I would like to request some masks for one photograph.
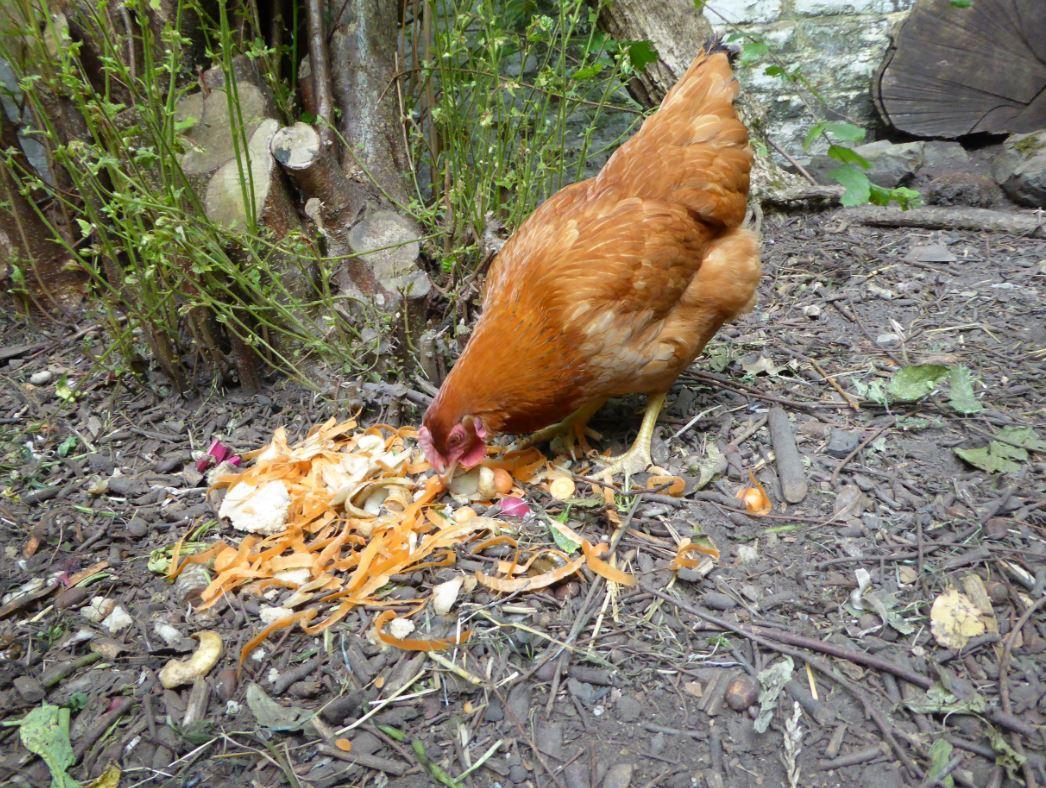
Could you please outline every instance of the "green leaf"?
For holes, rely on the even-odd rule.
[[[1046,443],[1038,437],[1037,433],[1032,427],[1011,427],[1002,428],[997,434],[996,438],[1001,441],[1035,452],[1046,452]]]
[[[649,64],[657,60],[658,54],[652,43],[647,40],[629,42],[627,52],[629,60],[634,69],[638,71],[642,69]]]
[[[922,698],[914,697],[904,702],[905,706],[914,712],[923,714],[982,713],[987,709],[987,702],[984,697],[979,694],[975,693],[961,700],[947,690],[939,683],[934,683],[926,692]]]
[[[693,0],[695,10],[699,12],[703,11],[705,4],[705,0]]]
[[[781,77],[787,77],[788,75],[786,71],[781,66],[775,65],[770,65],[765,68],[763,73],[768,76]]]
[[[52,779],[51,784],[52,788],[79,788],[79,783],[67,775],[66,769],[74,763],[75,759],[69,738],[70,710],[49,704],[45,704],[30,711],[20,722],[20,738],[26,749],[42,758],[51,772]]]
[[[574,72],[573,77],[576,80],[582,81],[591,79],[601,73],[604,67],[604,64],[600,62],[595,62],[581,68]]]
[[[826,124],[824,123],[815,123],[808,131],[805,136],[802,143],[804,150],[808,150],[813,143],[818,139],[825,130]]]
[[[838,121],[834,121],[823,124],[824,130],[839,140],[847,142],[858,142],[864,140],[866,135],[866,130],[859,126],[846,122]]]
[[[554,523],[549,522],[548,527],[554,542],[558,548],[569,555],[580,549],[580,545],[569,538],[557,528]]]
[[[246,692],[246,702],[259,725],[273,732],[292,732],[300,730],[316,713],[296,706],[283,706],[274,700],[255,682],[250,682]]]
[[[68,403],[75,402],[76,398],[75,390],[70,386],[67,378],[63,376],[56,385],[55,390],[55,395],[60,399]]]
[[[972,414],[982,411],[983,407],[977,399],[973,389],[973,378],[968,368],[964,366],[955,366],[949,372],[950,389],[949,394],[949,403],[956,412],[963,414]]]
[[[1018,781],[1018,773],[1022,768],[1027,759],[1024,755],[1019,754],[1013,749],[999,730],[990,724],[987,728],[987,735],[991,745],[996,754],[996,764],[1002,766],[1006,771],[1011,780]]]
[[[950,0],[950,4],[952,7],[965,9],[966,8],[971,8],[973,4],[973,0]]]
[[[739,59],[742,64],[748,65],[757,61],[768,53],[769,49],[768,45],[762,42],[756,41],[744,45]]]
[[[57,452],[60,457],[66,457],[78,444],[78,438],[74,435],[70,435],[64,439],[57,449]]]
[[[832,158],[845,164],[852,164],[864,169],[869,169],[871,165],[867,160],[851,148],[832,144],[827,151],[827,155]]]
[[[764,733],[768,728],[780,694],[785,685],[790,681],[794,670],[794,663],[790,657],[786,656],[781,660],[760,672],[756,676],[760,684],[759,697],[760,709],[754,724],[755,732]]]
[[[909,402],[918,400],[932,392],[936,388],[938,381],[950,371],[947,366],[935,364],[919,364],[904,367],[897,371],[891,379],[887,389],[888,393],[892,399]]]
[[[852,164],[846,164],[827,172],[828,177],[843,186],[845,190],[841,200],[842,206],[851,207],[866,204],[869,200],[871,184],[864,172]]]
[[[926,776],[926,783],[930,785],[940,784],[947,788],[953,788],[954,781],[950,774],[944,775],[950,761],[954,746],[944,738],[937,738],[929,749],[930,763],[929,772]]]
[[[1001,446],[1005,448],[1004,444],[994,441],[987,447],[968,449],[954,448],[955,454],[969,464],[979,469],[992,473],[1007,473],[1019,471],[1022,465],[1008,458],[1003,454],[997,453],[994,449]]]

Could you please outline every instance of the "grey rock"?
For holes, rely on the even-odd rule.
[[[113,476],[108,481],[108,493],[112,495],[124,497],[140,495],[148,490],[148,486],[146,482],[138,477],[124,476]]]
[[[41,683],[36,679],[32,677],[23,675],[14,679],[13,684],[16,691],[21,698],[27,703],[34,704],[42,700],[46,696],[46,691]]]
[[[976,207],[991,207],[999,202],[1002,195],[1000,190],[993,180],[985,176],[964,172],[952,172],[936,176],[925,187],[926,202],[935,205],[949,206],[962,205]]]
[[[543,753],[558,760],[562,759],[563,753],[563,737],[561,724],[557,723],[548,723],[537,727],[535,734],[537,747]]]
[[[624,695],[617,704],[617,717],[620,721],[628,723],[634,722],[643,714],[644,706],[633,695]]]
[[[702,603],[707,607],[713,610],[720,611],[727,611],[733,609],[738,603],[728,595],[712,591],[702,594]]]
[[[609,769],[601,784],[602,788],[628,788],[631,784],[634,769],[634,765],[630,763],[621,763],[615,765]]]
[[[1003,144],[1002,150],[992,162],[992,174],[996,181],[1011,199],[1020,204],[1032,207],[1046,207],[1046,128],[1035,132],[1010,135]]]
[[[496,698],[492,698],[484,711],[484,720],[488,722],[500,722],[504,720],[505,714],[504,708],[500,701]]]
[[[29,381],[33,386],[42,386],[46,385],[52,381],[54,376],[53,371],[44,369],[36,372],[30,376]]]
[[[515,784],[519,784],[525,782],[529,776],[529,772],[521,765],[515,765],[510,768],[509,773],[509,780]]]
[[[951,141],[928,141],[923,144],[923,160],[919,172],[920,176],[926,175],[931,177],[950,173],[969,172],[973,164],[972,159],[960,143]]]
[[[831,456],[838,458],[843,458],[849,455],[860,444],[860,436],[856,433],[835,429],[833,429],[830,433],[828,442],[826,446],[826,452]]]
[[[378,737],[367,731],[360,731],[353,736],[352,740],[353,748],[353,752],[364,754],[373,754],[381,750],[384,745]]]
[[[531,695],[529,686],[524,684],[518,684],[511,689],[507,699],[506,710],[510,715],[510,719],[525,724],[529,718],[529,713],[531,702]]]
[[[100,453],[93,453],[86,456],[84,459],[89,471],[94,473],[111,474],[115,468],[115,464],[112,458],[108,455]]]
[[[598,698],[595,688],[590,684],[578,680],[573,678],[568,678],[567,683],[567,688],[570,694],[586,705],[594,704]]]

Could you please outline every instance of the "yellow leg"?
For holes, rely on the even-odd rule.
[[[514,450],[532,447],[559,437],[563,438],[569,453],[574,456],[576,446],[580,445],[583,451],[591,450],[586,441],[586,426],[591,417],[601,408],[606,400],[596,400],[581,407],[562,421],[538,431],[512,445]]]
[[[618,473],[624,473],[626,482],[631,475],[643,472],[653,465],[651,454],[651,447],[655,426],[666,399],[666,394],[649,396],[639,433],[630,449],[622,455],[611,460],[610,464],[600,473],[605,480]]]

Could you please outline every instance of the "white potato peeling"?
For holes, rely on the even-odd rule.
[[[214,666],[222,655],[223,645],[220,637],[214,630],[202,630],[194,635],[199,641],[199,645],[192,655],[186,660],[171,660],[159,671],[159,680],[164,688],[171,689],[193,682],[195,678],[205,676]]]

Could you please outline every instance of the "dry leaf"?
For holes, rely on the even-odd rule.
[[[345,753],[351,752],[352,748],[352,743],[349,739],[343,738],[337,738],[334,743],[336,748]]]
[[[953,588],[938,596],[931,609],[931,630],[938,643],[952,650],[958,650],[964,647],[969,640],[984,633],[985,627],[979,610],[966,595]]]
[[[433,610],[439,615],[444,615],[450,611],[456,601],[464,580],[464,576],[459,576],[439,584],[433,588],[432,597],[432,602]]]

